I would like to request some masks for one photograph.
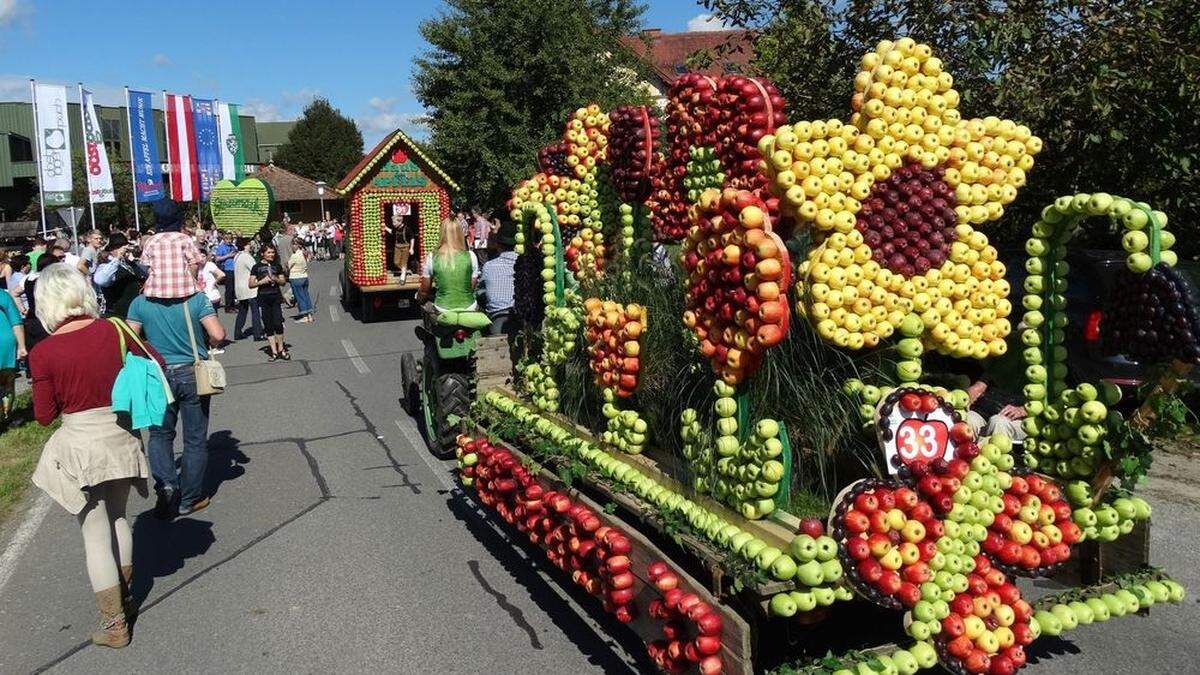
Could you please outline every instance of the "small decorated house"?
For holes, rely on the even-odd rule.
[[[423,152],[419,146],[399,129],[387,136],[360,161],[337,185],[337,190],[345,199],[349,215],[346,246],[347,278],[360,291],[393,290],[415,286],[425,256],[438,245],[440,222],[450,214],[450,192],[458,190],[458,185]],[[406,260],[396,252],[410,236],[416,243],[412,255]]]

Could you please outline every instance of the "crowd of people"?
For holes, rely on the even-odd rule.
[[[137,612],[129,592],[133,581],[132,532],[125,510],[131,489],[147,496],[151,479],[156,496],[154,515],[164,521],[199,511],[211,504],[205,488],[211,398],[224,387],[223,370],[209,359],[232,342],[250,337],[243,332],[245,317],[250,314],[253,340],[262,341],[269,361],[292,358],[284,338],[284,305],[296,305],[299,323],[314,321],[308,285],[308,261],[340,257],[342,229],[338,223],[286,225],[275,234],[265,231],[249,238],[205,229],[198,221],[186,222],[177,203],[167,199],[152,204],[155,231],[143,235],[136,231],[86,232],[74,243],[62,236],[35,240],[28,250],[0,253],[0,382],[4,395],[4,415],[9,413],[22,369],[31,382],[34,418],[44,426],[62,420],[44,448],[31,480],[78,520],[83,539],[88,575],[102,619],[93,643],[119,648],[130,641],[129,627]],[[228,337],[217,313],[238,311],[234,334]],[[181,430],[183,452],[177,464],[174,445]],[[144,449],[141,431],[149,433]]]

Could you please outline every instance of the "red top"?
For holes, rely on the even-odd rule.
[[[49,425],[59,414],[79,412],[112,405],[111,393],[114,382],[123,365],[117,329],[108,320],[93,320],[91,324],[71,332],[51,335],[39,342],[29,354],[34,410],[37,421],[43,425]],[[141,356],[148,356],[127,336],[126,343],[128,351]],[[161,357],[150,347],[150,355],[161,363]]]

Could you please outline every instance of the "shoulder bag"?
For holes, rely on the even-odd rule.
[[[197,390],[197,394],[203,396],[223,393],[226,387],[226,376],[223,366],[218,362],[210,358],[202,360],[199,356],[195,333],[189,307],[190,299],[182,304],[194,359],[193,366]]]

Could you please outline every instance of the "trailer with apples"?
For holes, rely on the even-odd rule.
[[[1065,196],[1046,207],[1031,228],[1019,290],[1007,282],[1005,263],[980,229],[1000,217],[1032,173],[1041,142],[1026,126],[992,117],[964,118],[951,78],[929,47],[906,38],[882,43],[863,57],[848,120],[788,121],[784,101],[769,80],[685,73],[672,85],[663,114],[638,105],[579,108],[567,122],[561,141],[539,152],[539,173],[516,187],[509,207],[519,226],[515,308],[524,321],[511,377],[482,384],[456,444],[463,496],[550,562],[554,580],[592,596],[618,641],[641,644],[643,666],[669,672],[769,672],[910,673],[939,666],[956,673],[1012,673],[1025,665],[1025,648],[1041,638],[1184,599],[1184,587],[1148,564],[1149,505],[1133,491],[1149,463],[1157,405],[1121,410],[1127,395],[1108,383],[1067,383],[1065,340],[1069,240],[1091,217],[1112,218],[1125,235],[1129,272],[1112,304],[1140,316],[1098,328],[1110,344],[1171,365],[1154,396],[1167,397],[1199,355],[1196,304],[1175,276],[1165,214],[1144,203],[1103,193]],[[934,352],[944,359],[1024,362],[1021,422],[975,419],[966,383],[935,371]],[[1028,597],[1033,578],[1051,579],[1063,593]],[[1167,319],[1148,345],[1136,331],[1154,317]]]
[[[349,208],[344,244],[344,268],[340,278],[341,297],[344,308],[356,313],[362,321],[370,321],[386,309],[410,306],[419,288],[419,278],[424,260],[438,244],[441,222],[450,215],[450,195],[459,188],[456,182],[430,159],[419,146],[400,130],[396,130],[380,141],[337,185],[337,189],[345,198]]]

